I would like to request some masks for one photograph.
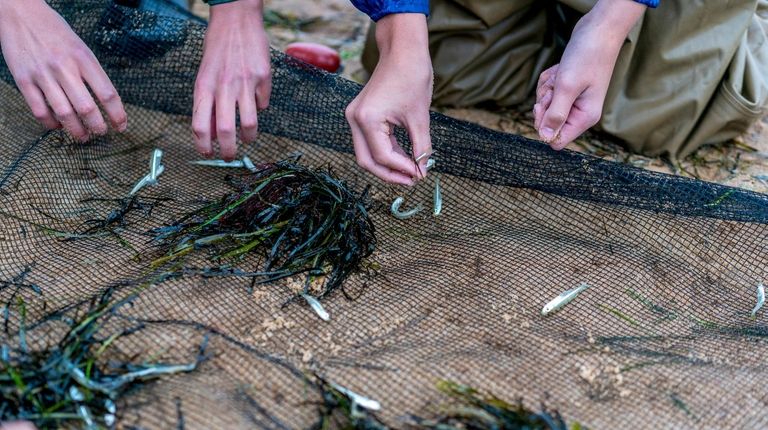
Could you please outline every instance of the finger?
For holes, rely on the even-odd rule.
[[[544,93],[544,95],[540,98],[534,106],[534,125],[537,130],[539,130],[541,125],[541,121],[543,117],[544,112],[549,108],[552,99],[553,91],[550,89]]]
[[[258,81],[256,88],[256,98],[257,106],[259,110],[263,110],[268,108],[271,95],[271,90],[272,86],[271,81],[271,74],[268,72],[265,78]]]
[[[19,87],[23,95],[35,118],[48,129],[55,129],[60,127],[61,125],[55,117],[53,112],[47,104],[43,95],[43,94],[36,84],[29,82],[19,83]]]
[[[568,119],[561,129],[558,139],[551,143],[552,148],[556,150],[561,150],[576,139],[591,127],[597,123],[599,119],[599,109],[597,114],[588,112],[575,107],[573,108]]]
[[[58,83],[54,81],[51,77],[46,77],[39,82],[40,87],[56,118],[73,137],[81,141],[85,141],[89,136],[88,132],[75,111],[66,95]]]
[[[368,148],[368,144],[361,129],[355,124],[350,121],[350,126],[352,130],[352,135],[356,158],[358,165],[386,182],[409,186],[413,185],[413,179],[408,175],[401,172],[392,170],[377,163],[372,157]]]
[[[195,91],[192,123],[192,129],[194,137],[195,148],[200,154],[207,158],[212,158],[214,154],[212,147],[212,130],[215,130],[215,120],[213,117],[213,99],[210,93],[201,91]]]
[[[548,89],[552,89],[554,85],[557,70],[558,66],[556,65],[542,72],[537,83],[537,99],[540,99],[543,95],[544,92]]]
[[[243,143],[249,143],[255,141],[258,133],[258,123],[256,99],[252,89],[246,86],[241,93],[239,100],[238,98],[237,106],[240,117],[240,135]]]
[[[235,114],[236,108],[236,102],[235,98],[231,96],[228,89],[222,88],[217,94],[215,104],[217,141],[218,141],[221,158],[227,161],[234,160],[237,151],[236,140],[236,118]]]
[[[419,160],[418,166],[415,166],[416,170],[416,177],[422,178],[427,176],[427,171],[426,167],[429,157],[432,153],[431,137],[429,127],[429,115],[428,113],[420,119],[407,124],[407,128],[412,145],[412,153],[414,157],[418,157],[424,154],[428,155]]]
[[[582,91],[580,87],[556,81],[550,105],[545,111],[542,118],[539,130],[539,134],[542,139],[547,142],[551,142],[555,140],[561,128],[568,118],[575,101]]]
[[[360,114],[360,109],[353,115],[356,124],[362,132],[368,148],[373,159],[377,164],[384,166],[392,170],[398,171],[412,176],[414,172],[413,162],[402,150],[395,140],[394,146],[390,137],[391,133],[391,127],[388,122],[377,115],[371,114]]]
[[[540,127],[541,118],[542,118],[544,110],[542,106],[538,103],[536,103],[533,108],[534,122],[534,128],[538,131]]]
[[[127,115],[121,99],[117,91],[99,63],[95,58],[80,68],[84,78],[104,109],[108,117],[113,128],[121,132],[127,130]]]
[[[62,69],[57,73],[57,78],[76,113],[88,130],[94,134],[99,135],[106,133],[107,127],[98,106],[91,95],[81,77],[67,72]]]

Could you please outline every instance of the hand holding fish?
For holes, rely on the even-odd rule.
[[[426,157],[416,164],[401,148],[393,133],[393,126],[402,126],[407,130],[413,146],[413,154],[432,153],[429,129],[429,112],[432,90],[432,69],[427,44],[426,17],[422,14],[390,14],[378,21],[376,31],[378,45],[381,53],[380,60],[367,85],[346,109],[346,116],[351,128],[356,158],[359,165],[387,182],[403,185],[413,185],[416,180],[426,176]]]

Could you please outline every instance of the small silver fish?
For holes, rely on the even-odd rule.
[[[369,410],[378,411],[382,408],[379,402],[355,393],[348,389],[332,382],[328,383],[337,391],[345,395],[351,399],[353,403],[353,405],[357,405]]]
[[[97,391],[105,394],[110,395],[116,390],[124,386],[137,380],[143,380],[163,375],[187,372],[191,372],[197,368],[198,362],[185,365],[157,365],[124,374],[108,380],[100,382],[89,379],[82,370],[71,362],[65,361],[64,365],[71,377],[81,385],[93,391]]]
[[[105,409],[111,414],[115,414],[117,409],[115,403],[111,399],[107,399],[104,401]]]
[[[428,156],[429,154],[425,152],[426,153],[423,153],[414,159],[415,163],[417,163],[418,164],[423,158]]]
[[[129,194],[131,196],[135,194],[140,190],[146,186],[150,184],[151,178],[151,174],[147,174],[147,175],[140,179],[133,188]],[[161,164],[158,168],[156,173],[156,177],[159,177],[164,171],[164,165]],[[156,184],[156,179],[155,182]]]
[[[150,179],[147,184],[155,184],[159,175],[159,169],[161,165],[161,160],[164,152],[160,149],[156,148],[153,152],[150,161]]]
[[[764,305],[765,299],[765,288],[764,286],[761,282],[757,287],[757,302],[751,313],[752,317],[755,318],[756,314],[759,310]]]
[[[436,216],[440,215],[442,208],[442,200],[440,184],[440,179],[439,174],[435,177],[435,184],[433,200],[434,200],[433,205],[433,215]]]
[[[422,206],[419,205],[412,209],[407,211],[400,211],[400,207],[404,201],[404,197],[397,197],[393,202],[391,206],[391,212],[394,217],[398,219],[403,220],[413,217],[417,213],[422,210]]]
[[[96,430],[99,428],[96,424],[91,413],[90,409],[83,405],[79,405],[77,411],[78,415],[85,425],[85,430]]]
[[[241,168],[246,167],[244,161],[240,160],[229,161],[229,162],[222,160],[198,160],[194,161],[190,161],[190,164],[194,164],[204,166],[214,167],[237,168]]]
[[[556,311],[564,306],[575,298],[575,297],[590,286],[587,283],[583,282],[580,285],[572,289],[567,290],[545,305],[542,310],[542,315],[546,315],[552,312]]]
[[[69,392],[69,396],[76,402],[81,402],[85,400],[84,394],[74,385],[70,387]]]
[[[220,233],[218,234],[214,234],[197,239],[192,243],[196,246],[202,246],[209,245],[216,242],[224,239],[230,235],[226,233]]]
[[[314,297],[306,293],[302,293],[301,295],[322,320],[326,321],[330,321],[330,316],[326,310],[323,307],[319,301]]]
[[[426,166],[426,170],[428,171],[432,168],[433,168],[436,163],[434,159],[430,158],[431,159],[428,159]]]
[[[259,171],[258,170],[254,164],[250,159],[248,156],[244,156],[242,160],[243,164],[243,168],[244,167],[250,171],[253,172]]]

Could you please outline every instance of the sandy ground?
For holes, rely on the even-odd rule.
[[[610,160],[627,163],[646,169],[696,178],[764,193],[768,192],[768,116],[755,124],[749,131],[739,138],[722,144],[704,147],[684,160],[675,161],[667,159],[646,157],[627,152],[616,142],[604,136],[588,133],[568,147],[573,150],[588,153]],[[265,0],[265,20],[273,47],[281,49],[291,42],[302,41],[322,43],[337,49],[341,54],[343,66],[342,76],[363,83],[367,76],[360,63],[360,57],[369,22],[368,18],[354,8],[348,0]],[[476,123],[495,130],[535,137],[532,116],[529,112],[509,111],[491,111],[480,109],[437,109],[444,114]],[[191,0],[196,14],[207,18],[209,8],[199,0]]]

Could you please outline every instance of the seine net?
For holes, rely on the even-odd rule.
[[[382,403],[377,415],[389,428],[407,428],[415,417],[435,417],[447,402],[435,383],[448,379],[539,410],[542,405],[590,428],[761,428],[767,426],[768,317],[762,309],[752,318],[758,284],[768,282],[768,196],[647,171],[567,151],[557,153],[540,143],[432,114],[432,136],[437,164],[431,176],[407,194],[406,205],[424,204],[426,209],[410,220],[394,219],[388,205],[405,191],[383,184],[356,166],[344,110],[361,86],[273,53],[273,91],[269,109],[259,114],[259,141],[240,150],[256,162],[273,162],[301,153],[301,164],[328,167],[359,191],[369,185],[377,243],[372,269],[351,277],[341,289],[321,299],[332,319],[323,323],[302,300],[283,305],[293,295],[284,283],[254,285],[243,276],[206,276],[197,272],[157,278],[116,312],[104,334],[141,324],[143,329],[119,339],[104,361],[190,363],[207,338],[206,359],[192,372],[169,375],[134,389],[118,400],[118,424],[124,428],[309,428],[317,423],[322,398],[314,374]],[[189,164],[197,158],[189,129],[194,81],[200,58],[205,24],[169,7],[163,15],[105,1],[79,0],[51,2],[96,54],[127,105],[130,125],[126,134],[111,134],[80,145],[62,131],[44,132],[31,115],[4,64],[0,94],[0,300],[5,306],[2,343],[16,346],[22,334],[32,350],[57,343],[73,319],[110,287],[117,299],[129,297],[147,278],[148,262],[160,254],[146,232],[172,223],[202,201],[219,199],[228,189],[224,179],[231,171]],[[147,170],[152,149],[163,148],[165,170],[157,185],[139,191],[139,207],[96,235],[67,235],[108,216]],[[543,305],[584,281],[592,286],[559,311],[542,317]],[[444,205],[441,216],[431,216],[433,177],[440,174]],[[26,307],[23,321],[19,297]]]

